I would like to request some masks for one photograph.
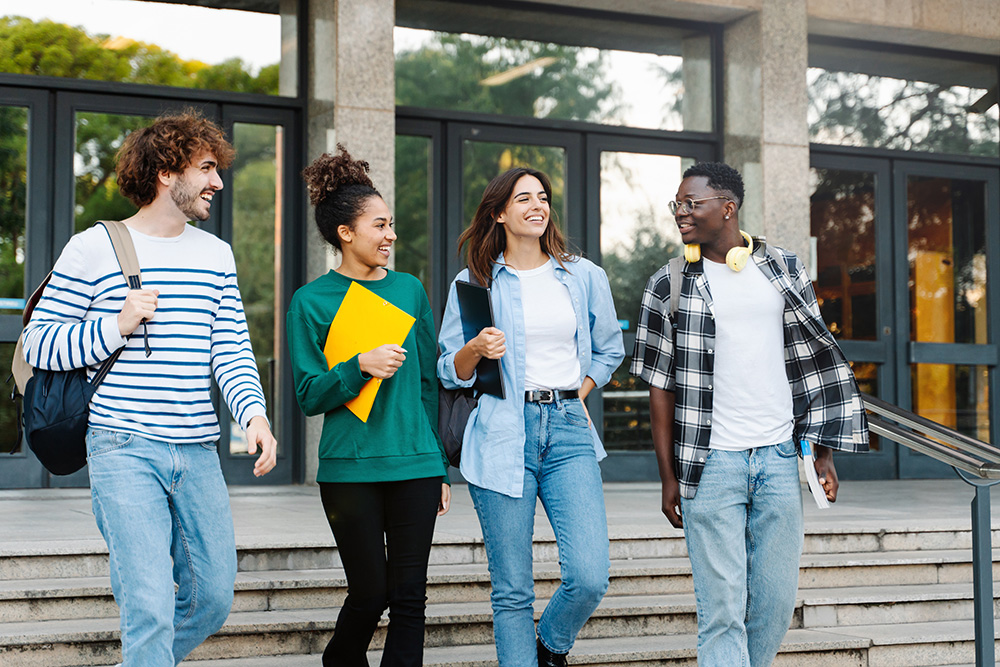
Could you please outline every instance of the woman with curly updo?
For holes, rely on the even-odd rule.
[[[431,307],[421,283],[413,276],[386,269],[395,235],[392,215],[368,175],[369,163],[353,159],[339,143],[337,155],[324,154],[303,171],[320,234],[343,256],[340,266],[302,287],[294,294],[286,322],[298,404],[307,415],[324,414],[317,479],[323,504],[347,578],[348,591],[332,637],[323,655],[323,667],[367,667],[366,651],[384,609],[389,608],[389,622],[381,666],[416,666],[422,665],[427,569],[435,518],[447,512],[450,502],[446,460],[436,429],[438,407],[435,330]],[[402,345],[373,343],[371,349],[330,367],[324,354],[328,330],[350,286],[356,282],[416,318]],[[345,406],[373,377],[383,380],[367,420],[363,421]]]

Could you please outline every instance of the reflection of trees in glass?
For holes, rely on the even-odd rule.
[[[640,219],[636,232],[630,241],[620,243],[610,251],[602,252],[602,265],[607,273],[619,319],[629,321],[629,330],[634,331],[646,282],[658,270],[680,251],[680,247],[668,238],[665,231],[657,225],[655,215],[651,211]],[[648,450],[652,444],[649,438],[649,410],[645,384],[628,373],[630,361],[627,356],[604,389],[604,443],[611,450]]]
[[[234,128],[233,142],[237,149],[237,156],[232,167],[230,181],[225,185],[231,188],[230,195],[233,199],[233,249],[237,265],[237,272],[252,344],[265,395],[269,395],[268,359],[277,357],[275,346],[275,218],[277,165],[276,160],[276,142],[280,138],[274,126],[237,123]]]
[[[26,201],[27,138],[28,123],[27,108],[0,106],[0,297],[24,298],[24,244]]]
[[[1000,148],[1000,125],[995,105],[985,113],[970,112],[967,108],[985,94],[985,90],[845,72],[811,68],[809,74],[809,118],[812,140],[827,143],[961,154],[986,155],[996,157]]]
[[[395,146],[395,228],[398,238],[395,244],[395,266],[398,271],[409,273],[419,278],[430,295],[429,240],[431,225],[442,222],[430,220],[430,141],[427,137],[397,135]]]
[[[824,320],[835,337],[851,339],[874,339],[876,311],[875,291],[875,177],[872,173],[833,169],[813,169],[811,175],[812,184],[810,234],[817,239],[818,279],[815,286]]]
[[[114,171],[115,154],[129,132],[148,123],[149,119],[143,117],[87,112],[77,112],[76,124],[75,230],[79,232],[89,227],[98,220],[109,219],[119,220],[131,216],[135,211],[135,207],[119,193]]]
[[[442,33],[433,33],[432,38],[419,49],[399,52],[396,56],[396,104],[509,115],[596,121],[614,96],[613,85],[606,81],[604,56],[596,50],[504,38]],[[530,63],[539,64],[518,76],[512,76],[502,83],[487,84],[489,77],[510,73]]]

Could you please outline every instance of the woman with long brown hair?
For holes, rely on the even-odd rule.
[[[543,172],[520,166],[498,176],[489,183],[470,227],[459,238],[459,249],[467,247],[468,266],[455,280],[468,280],[471,273],[479,284],[490,286],[496,327],[485,328],[471,340],[465,341],[455,286],[451,287],[439,338],[438,375],[447,388],[472,387],[480,359],[500,359],[505,398],[483,393],[466,427],[460,469],[467,482],[482,528],[491,577],[495,643],[501,667],[563,666],[577,634],[603,597],[608,585],[609,559],[606,516],[598,461],[606,455],[583,402],[590,390],[605,384],[624,357],[622,337],[605,273],[590,261],[568,253],[560,230],[550,218],[551,183]],[[536,632],[533,619],[532,535],[537,498],[542,501],[557,540],[562,581],[542,615]]]

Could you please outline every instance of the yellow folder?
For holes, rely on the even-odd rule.
[[[414,317],[356,282],[352,282],[331,324],[324,348],[324,353],[330,369],[336,364],[385,344],[402,345],[415,321]],[[382,379],[373,378],[367,382],[358,396],[344,405],[363,422],[367,421]]]

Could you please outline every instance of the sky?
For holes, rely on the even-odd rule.
[[[91,34],[105,34],[128,37],[140,41],[156,44],[175,53],[185,60],[199,60],[212,65],[233,57],[239,57],[255,69],[278,62],[280,58],[280,19],[279,15],[129,0],[0,0],[0,15],[24,16],[36,21],[46,19],[81,27]]]

